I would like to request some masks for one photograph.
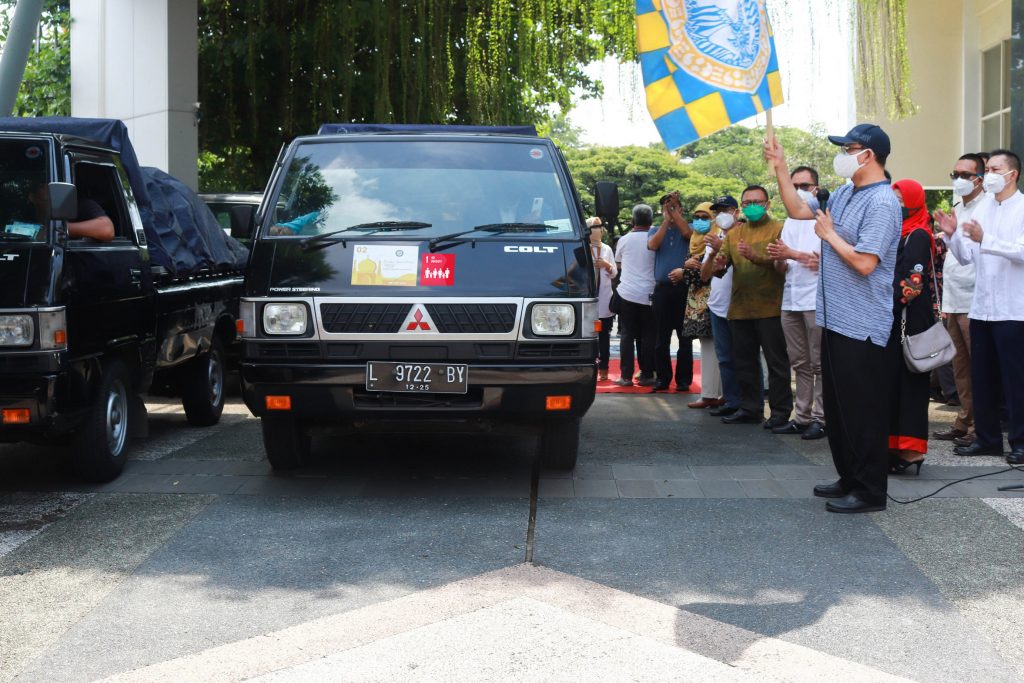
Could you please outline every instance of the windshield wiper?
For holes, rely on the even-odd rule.
[[[380,232],[396,232],[408,230],[416,230],[431,227],[431,223],[416,221],[378,221],[353,225],[342,229],[306,238],[300,241],[300,247],[307,251],[311,249],[321,248],[344,241],[348,238],[339,237],[342,233],[359,232],[368,235]]]
[[[429,245],[430,250],[434,251],[438,244],[449,242],[453,244],[469,241],[468,239],[458,240],[458,238],[477,232],[491,232],[495,234],[508,233],[522,233],[545,232],[555,229],[555,226],[542,223],[506,222],[508,223],[492,223],[479,225],[467,230],[436,237],[430,240]]]

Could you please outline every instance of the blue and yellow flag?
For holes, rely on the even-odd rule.
[[[664,142],[669,149],[677,148],[782,103],[783,97],[773,34],[769,23],[764,0],[636,0],[636,19],[639,51],[648,108]]]

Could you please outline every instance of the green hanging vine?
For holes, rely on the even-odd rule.
[[[858,113],[865,115],[886,115],[892,119],[903,119],[914,115],[918,110],[911,97],[911,79],[909,57],[906,41],[906,0],[859,0],[855,4],[856,51],[854,57],[855,79]]]

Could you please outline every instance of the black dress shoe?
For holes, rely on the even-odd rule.
[[[851,491],[842,484],[841,480],[838,480],[830,484],[821,484],[814,486],[813,493],[816,497],[829,498],[841,498],[845,496]]]
[[[951,427],[945,430],[935,431],[931,435],[938,440],[949,441],[966,436],[967,432],[963,430],[956,429],[955,427]]]
[[[952,443],[956,446],[968,446],[972,445],[975,441],[975,437],[969,434],[964,436],[952,439]]]
[[[772,415],[762,423],[762,428],[770,430],[774,430],[775,428],[783,426],[789,423],[788,416]]]
[[[808,426],[805,432],[801,436],[801,440],[815,440],[823,438],[827,436],[826,428],[820,421],[812,421]]]
[[[826,510],[837,513],[861,513],[878,511],[882,511],[886,509],[886,498],[883,496],[878,496],[859,491],[857,492],[852,492],[841,498],[826,502]]]
[[[1013,465],[1019,465],[1024,464],[1024,447],[1013,448],[1006,458],[1007,463]]]
[[[669,390],[670,386],[668,383],[654,383],[652,386],[652,392],[667,391]]]
[[[652,378],[646,378],[641,376],[635,383],[639,386],[656,386],[656,380]]]
[[[789,421],[781,425],[773,428],[771,430],[774,434],[794,435],[804,433],[808,428],[808,424],[801,424],[794,421]]]
[[[967,446],[961,446],[954,448],[954,454],[962,456],[983,456],[992,455],[999,456],[1003,455],[1002,446],[983,446],[977,442]]]
[[[729,416],[737,412],[738,408],[724,405],[717,408],[715,408],[709,411],[709,415],[721,417]]]
[[[721,418],[721,422],[727,424],[757,424],[762,422],[763,416],[759,415],[741,408],[731,415],[727,416]]]

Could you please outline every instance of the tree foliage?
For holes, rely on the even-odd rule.
[[[34,47],[29,55],[23,80],[16,99],[14,116],[70,116],[70,0],[45,0]],[[0,10],[3,18],[0,22],[0,44],[6,45],[11,21],[17,0],[0,0]]]
[[[584,73],[584,66],[611,53],[628,60],[636,56],[632,0],[225,0],[200,0],[200,97],[203,108],[199,147],[223,159],[219,172],[215,163],[209,170],[236,183],[234,188],[211,188],[207,174],[200,179],[205,189],[238,189],[262,186],[281,143],[297,135],[313,133],[325,121],[349,121],[420,123],[526,124],[544,122],[551,107],[569,109],[575,91],[596,97],[601,86]]]
[[[772,211],[781,217],[783,211],[777,200],[777,184],[762,157],[763,130],[734,126],[683,147],[674,154],[657,145],[649,147],[591,147],[579,150],[565,150],[565,156],[586,208],[593,209],[593,186],[600,180],[615,181],[619,188],[621,222],[627,225],[632,205],[645,202],[657,208],[657,200],[668,191],[680,191],[683,207],[688,211],[701,202],[711,201],[724,194],[730,194],[738,200],[743,189],[750,184],[764,185],[777,204]],[[790,168],[806,164],[819,171],[821,186],[834,190],[842,181],[832,172],[832,161],[837,149],[828,142],[822,130],[805,131],[787,127],[776,127],[776,135],[785,150]]]

